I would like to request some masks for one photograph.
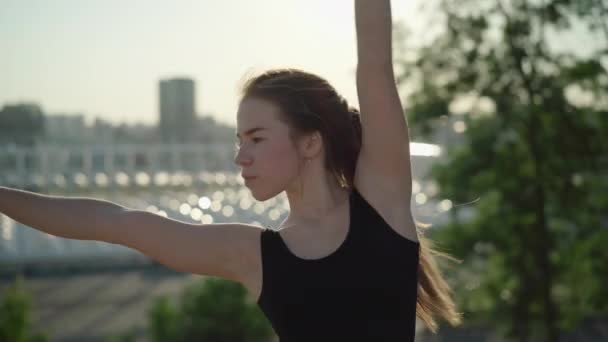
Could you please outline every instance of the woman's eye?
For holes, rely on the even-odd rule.
[[[241,148],[242,143],[240,142],[235,142],[234,147],[234,148],[238,150],[239,149]],[[252,138],[251,140],[255,143],[257,143],[264,140],[263,138]]]

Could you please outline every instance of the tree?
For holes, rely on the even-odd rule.
[[[470,222],[453,221],[445,227],[434,230],[434,239],[468,266],[454,276],[457,299],[466,312],[465,320],[496,324],[508,336],[524,342],[533,339],[558,342],[560,330],[572,329],[584,318],[608,314],[608,288],[604,286],[608,269],[608,252],[602,247],[607,243],[608,173],[608,52],[607,7],[604,1],[548,0],[540,1],[524,0],[502,1],[441,0],[438,7],[445,27],[429,44],[411,49],[411,37],[399,30],[401,51],[395,59],[399,72],[396,80],[407,92],[404,101],[412,135],[427,138],[433,134],[436,120],[448,116],[460,118],[466,127],[464,145],[447,147],[447,161],[433,168],[430,176],[436,179],[441,189],[437,197],[450,199],[454,204],[474,201],[478,215]],[[599,37],[596,47],[585,54],[576,54],[574,49],[556,49],[554,43],[576,26],[585,27],[587,34]]]

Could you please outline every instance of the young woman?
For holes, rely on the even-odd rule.
[[[50,234],[72,239],[97,240],[120,244],[136,249],[165,265],[179,271],[221,277],[242,283],[254,297],[282,341],[414,341],[416,315],[433,331],[437,330],[436,316],[456,325],[460,322],[447,285],[436,267],[429,241],[418,233],[410,208],[412,186],[408,129],[395,84],[392,63],[390,0],[355,0],[358,59],[357,86],[361,111],[351,108],[327,81],[310,73],[294,69],[270,70],[244,83],[237,116],[238,149],[235,159],[254,198],[265,201],[285,191],[290,205],[290,213],[278,228],[273,230],[241,223],[194,225],[95,199],[49,196],[0,187],[0,212],[22,223]]]

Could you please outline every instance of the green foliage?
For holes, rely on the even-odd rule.
[[[3,295],[3,299],[0,305],[0,341],[23,342],[43,342],[48,340],[44,334],[31,334],[30,328],[31,320],[30,316],[31,304],[31,299],[30,294],[24,289],[24,280],[22,276],[18,276],[13,284],[4,291]]]
[[[131,329],[131,330],[119,336],[109,337],[111,338],[106,339],[106,342],[134,342],[138,339],[136,337],[136,333],[135,329]]]
[[[218,278],[209,277],[200,283],[187,287],[180,298],[179,306],[173,306],[167,297],[160,297],[148,313],[150,341],[208,341],[227,342],[250,341],[269,342],[275,334],[272,328],[255,303],[248,303],[247,298],[247,293],[243,286],[238,283]]]
[[[413,137],[424,138],[434,133],[435,121],[456,114],[466,125],[463,145],[448,148],[446,162],[434,167],[430,175],[440,186],[439,199],[450,199],[454,204],[454,222],[431,232],[438,245],[466,262],[449,274],[460,308],[469,322],[483,322],[494,327],[505,335],[523,341],[533,338],[548,341],[555,341],[560,332],[575,328],[585,318],[608,314],[606,282],[608,250],[604,248],[608,234],[608,179],[608,69],[608,23],[598,14],[606,11],[601,2],[564,0],[502,2],[497,0],[482,2],[466,0],[441,2],[440,12],[445,24],[444,31],[427,45],[411,50],[408,40],[396,42],[406,53],[395,57],[402,73],[396,77],[410,92],[404,102]],[[564,49],[559,35],[568,33],[573,22],[580,24],[596,37],[603,37],[585,55],[575,49]],[[476,216],[466,223],[459,219],[460,203],[468,203],[476,208]],[[548,31],[555,33],[552,45],[547,36]]]
[[[148,315],[149,321],[149,330],[151,337],[151,341],[157,342],[170,340],[179,334],[179,317],[177,309],[172,306],[168,297],[164,296],[158,298]]]

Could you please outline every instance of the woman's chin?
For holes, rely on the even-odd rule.
[[[256,192],[250,189],[251,191],[251,193],[255,200],[262,202],[267,200],[271,198],[271,196],[266,195],[268,194],[264,194],[257,192]]]
[[[276,196],[277,194],[270,192],[259,191],[261,190],[249,187],[252,197],[258,201],[262,202],[270,199]]]

